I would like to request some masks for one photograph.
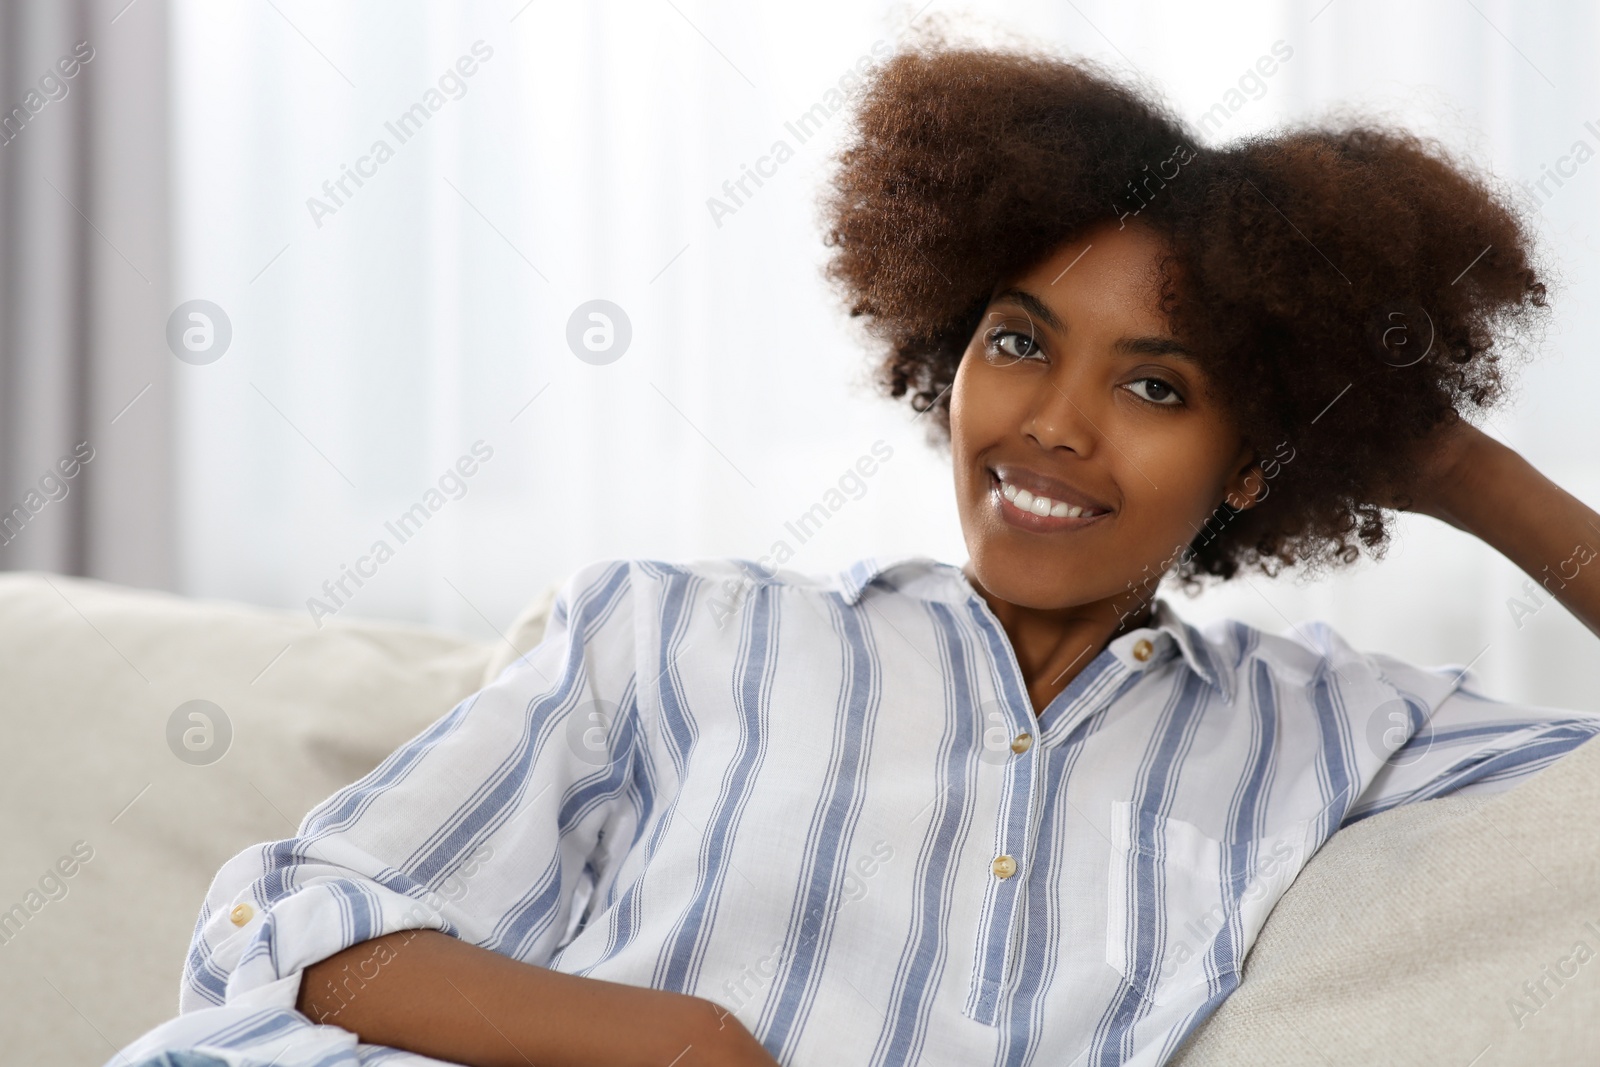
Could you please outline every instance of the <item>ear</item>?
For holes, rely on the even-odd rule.
[[[1255,451],[1246,441],[1230,466],[1231,474],[1224,486],[1223,502],[1238,511],[1249,510],[1265,499],[1268,493],[1267,479],[1256,457]]]

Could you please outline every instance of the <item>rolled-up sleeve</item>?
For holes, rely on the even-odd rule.
[[[1564,709],[1495,699],[1483,691],[1476,676],[1464,667],[1421,668],[1384,656],[1372,656],[1400,695],[1383,709],[1388,719],[1374,724],[1373,738],[1389,751],[1386,760],[1344,820],[1348,824],[1403,804],[1449,795],[1497,793],[1511,788],[1600,733],[1600,711]]]
[[[294,837],[249,847],[231,858],[215,876],[206,897],[185,966],[179,1012],[237,1003],[293,1010],[304,969],[355,944],[399,931],[431,928],[527,962],[545,964],[568,932],[579,882],[596,877],[598,835],[624,811],[638,728],[631,572],[628,561],[600,561],[580,569],[561,587],[542,642],[358,780],[308,812]]]

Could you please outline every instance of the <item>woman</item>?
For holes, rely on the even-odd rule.
[[[949,450],[969,561],[863,560],[842,574],[808,578],[769,560],[600,560],[568,580],[540,646],[307,818],[296,837],[243,850],[218,873],[199,917],[179,1015],[126,1050],[129,1059],[174,1049],[170,1063],[206,1062],[207,1049],[261,1063],[675,1064],[1162,1063],[1232,990],[1265,915],[1310,856],[1340,827],[1403,802],[1508,788],[1595,734],[1600,715],[1507,705],[1482,695],[1465,669],[1422,668],[1356,650],[1320,623],[1278,637],[1236,622],[1196,630],[1154,593],[1165,575],[1190,584],[1296,564],[1327,568],[1383,548],[1394,509],[1430,515],[1491,543],[1600,634],[1600,517],[1459,416],[1502,395],[1498,341],[1545,307],[1523,230],[1485,183],[1401,132],[1301,130],[1213,151],[1159,107],[1090,67],[1021,54],[932,47],[895,56],[869,85],[827,202],[832,278],[887,350],[882,381],[892,396],[911,394]]]

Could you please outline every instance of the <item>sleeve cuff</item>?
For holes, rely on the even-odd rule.
[[[318,874],[313,863],[299,872],[307,883],[261,908],[258,881],[239,891],[238,898],[215,909],[205,921],[202,938],[212,951],[191,956],[179,1011],[210,1006],[244,1004],[294,1009],[304,969],[362,942],[407,929],[437,929],[457,937],[455,929],[439,908],[329,863]],[[377,946],[372,957],[356,959],[342,969],[337,983],[352,994],[375,976],[393,950]]]

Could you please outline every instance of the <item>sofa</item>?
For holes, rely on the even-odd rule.
[[[310,807],[372,766],[540,641],[556,589],[536,598],[502,636],[486,642],[419,626],[340,618],[317,625],[301,613],[194,599],[41,572],[0,573],[0,659],[6,734],[0,783],[8,846],[0,856],[0,1001],[6,1023],[5,1064],[98,1065],[132,1039],[175,1013],[185,952],[209,881],[224,861],[249,844],[291,835]],[[1240,987],[1173,1057],[1180,1065],[1600,1064],[1600,746],[1591,742],[1507,793],[1486,797],[1448,797],[1388,812],[1341,831],[1312,859],[1271,915],[1246,960]]]

